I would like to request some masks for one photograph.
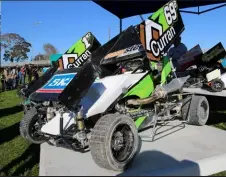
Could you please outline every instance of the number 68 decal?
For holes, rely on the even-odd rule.
[[[169,26],[171,26],[173,22],[177,20],[177,10],[176,12],[177,8],[177,4],[176,1],[173,1],[171,2],[165,6],[164,7],[164,14],[167,22]]]

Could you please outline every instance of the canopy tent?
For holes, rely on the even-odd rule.
[[[109,0],[105,1],[101,0],[93,0],[95,3],[99,5],[103,8],[115,15],[120,19],[120,33],[122,30],[122,19],[125,18],[137,15],[152,13],[156,11],[170,0],[138,0],[140,1],[133,0],[135,1],[127,0],[120,1],[118,0]],[[181,12],[197,14],[201,14],[221,7],[226,6],[226,1],[226,0],[177,0],[179,8]],[[210,5],[214,5],[215,4],[219,4],[217,5],[219,6],[203,11],[199,12],[199,7],[202,6]],[[198,12],[186,11],[181,9],[187,8],[191,8],[192,7],[198,7]],[[225,3],[225,4],[219,5],[221,3]]]

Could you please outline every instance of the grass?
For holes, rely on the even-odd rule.
[[[0,165],[0,176],[37,176],[39,173],[39,163],[40,145],[34,145],[30,144],[19,135],[19,123],[23,116],[23,112],[21,107],[19,105],[21,101],[19,97],[16,94],[16,90],[12,91],[8,91],[0,93],[0,152],[1,156]],[[208,125],[213,126],[226,130],[225,115],[225,111],[212,111]],[[226,176],[226,171],[216,174],[211,176]]]
[[[39,172],[39,159],[40,145],[31,145],[19,135],[19,123],[23,116],[23,112],[21,106],[19,106],[20,102],[21,102],[20,98],[16,94],[16,90],[12,91],[8,91],[0,93],[0,152],[1,156],[0,165],[0,176],[37,176]]]

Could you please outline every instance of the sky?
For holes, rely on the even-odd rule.
[[[1,1],[2,14],[2,25],[1,33],[16,33],[20,35],[33,45],[33,52],[29,52],[29,57],[34,56],[40,53],[44,53],[43,46],[46,43],[51,43],[58,49],[59,53],[63,53],[84,35],[88,32],[92,32],[102,45],[107,42],[109,38],[108,34],[110,28],[110,37],[113,37],[119,33],[119,19],[112,14],[91,1]],[[207,49],[212,47],[219,42],[222,42],[223,46],[226,47],[226,24],[225,20],[226,16],[226,5],[225,7],[200,15],[188,14],[182,13],[182,18],[185,26],[185,30],[182,34],[182,41],[189,49],[198,44],[200,45],[202,49]],[[123,30],[132,25],[140,24],[141,20],[139,16],[134,16],[123,20]],[[211,7],[216,7],[214,6],[201,7],[200,10],[204,10]],[[143,15],[144,19],[152,14],[147,14]],[[189,10],[197,11],[197,8],[190,8]],[[37,25],[34,24],[38,22],[42,22]]]

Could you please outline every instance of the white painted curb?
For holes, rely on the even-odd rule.
[[[207,176],[211,175],[224,171],[226,171],[226,154],[222,154],[224,155],[215,156],[210,158],[203,159],[199,161],[194,162],[188,161],[182,161],[178,166],[170,168],[160,169],[156,170],[149,173],[143,173],[140,175],[149,176]]]

